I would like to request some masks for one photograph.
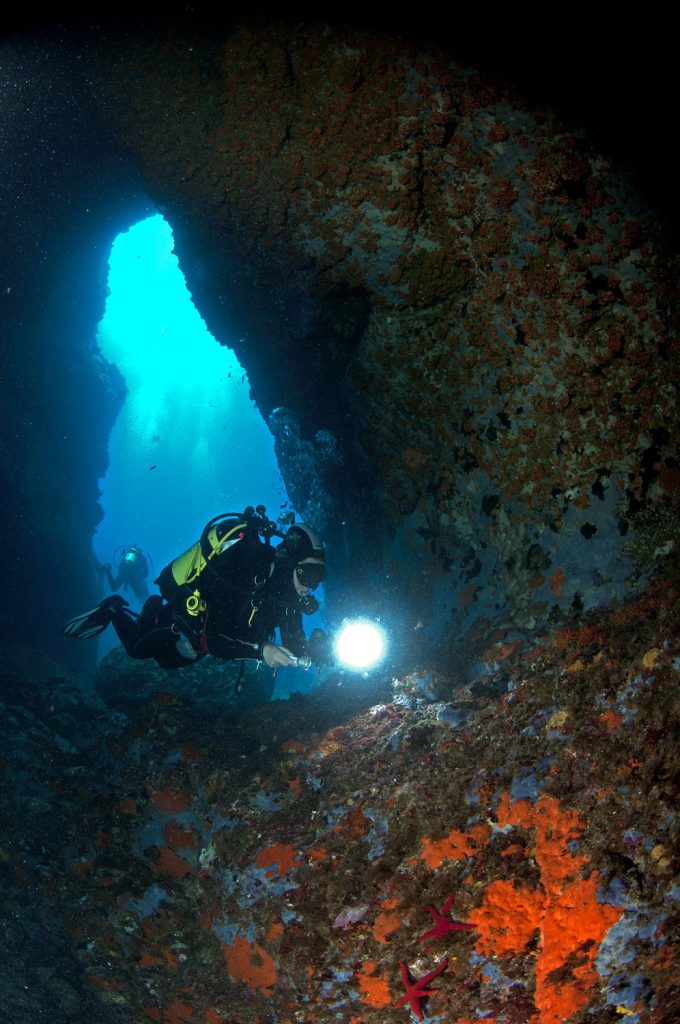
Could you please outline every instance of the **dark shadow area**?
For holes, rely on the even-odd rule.
[[[0,476],[9,591],[0,640],[13,648],[0,659],[0,937],[7,953],[0,969],[0,1020],[36,1024],[316,1021],[395,1019],[408,968],[437,980],[426,1014],[443,1019],[539,1019],[549,986],[560,1018],[564,993],[581,1019],[608,1020],[678,1005],[670,943],[677,929],[678,558],[644,592],[583,615],[581,568],[619,572],[616,551],[599,564],[591,553],[615,512],[596,515],[625,460],[641,460],[640,491],[620,494],[639,506],[657,478],[669,488],[657,504],[670,521],[680,487],[680,469],[664,447],[677,432],[657,430],[645,452],[635,450],[636,414],[629,449],[598,461],[591,505],[568,534],[544,522],[559,505],[536,491],[535,520],[557,548],[545,551],[521,522],[502,524],[515,491],[474,487],[460,515],[468,547],[449,545],[455,500],[483,454],[504,465],[511,425],[577,424],[594,407],[594,435],[614,404],[641,385],[640,415],[656,398],[648,364],[671,366],[672,327],[632,353],[630,376],[615,377],[634,329],[592,340],[585,321],[564,393],[515,392],[505,364],[519,364],[537,334],[532,372],[542,368],[546,322],[491,320],[506,284],[481,298],[468,323],[483,320],[478,359],[460,367],[464,400],[500,351],[494,396],[519,396],[513,406],[488,401],[474,452],[474,410],[447,396],[436,346],[444,338],[443,369],[459,370],[461,303],[440,322],[426,322],[441,293],[423,301],[421,333],[405,296],[402,352],[386,345],[383,369],[355,394],[376,401],[364,486],[360,461],[336,462],[335,437],[343,441],[342,402],[326,407],[376,308],[356,284],[304,294],[308,277],[280,273],[291,333],[279,345],[266,251],[262,276],[241,292],[247,368],[258,376],[281,468],[300,483],[300,497],[335,516],[346,612],[391,606],[394,647],[375,676],[327,673],[313,694],[272,702],[273,676],[253,668],[238,696],[239,667],[207,659],[200,670],[171,674],[113,653],[98,672],[70,673],[35,655],[36,648],[85,664],[89,648],[60,637],[65,618],[91,605],[97,583],[90,548],[109,433],[122,399],[121,379],[92,344],[106,294],[106,263],[114,235],[150,210],[136,171],[105,132],[70,64],[80,38],[157,30],[210,32],[231,22],[200,4],[171,7],[158,1],[71,16],[64,8],[43,23],[16,15],[16,31],[41,33],[43,57],[18,41],[4,74],[16,85],[0,181],[7,263],[2,269],[2,373],[8,387]],[[667,116],[672,96],[663,27],[617,25],[619,36],[574,13],[558,33],[485,10],[452,17],[374,16],[345,7],[339,20],[407,39],[443,47],[454,60],[511,80],[538,110],[550,104],[620,165],[673,228],[677,221]],[[183,206],[182,243],[211,310],[248,269],[228,228],[229,262],[215,256],[203,197]],[[557,289],[548,254],[519,270],[509,297],[517,311]],[[575,301],[619,305],[626,279],[593,275],[590,262],[582,282],[554,308],[569,315]],[[383,491],[411,531],[380,552],[391,522],[370,514],[383,467],[396,467]],[[183,168],[153,161],[143,165],[156,197],[185,195]],[[583,214],[564,253],[596,256],[600,244]],[[450,935],[416,971],[430,914]],[[650,528],[642,566],[673,551],[672,536]],[[168,88],[159,112],[141,99],[160,128],[158,149],[182,149],[164,117]],[[532,600],[542,587],[556,615],[516,603],[522,618],[505,615],[509,595]],[[503,243],[490,235],[476,252],[482,276]],[[428,590],[432,577],[447,582],[455,566],[461,578],[437,603]],[[618,252],[621,264],[647,267],[633,237]],[[525,463],[559,452],[560,440],[529,451]],[[590,393],[607,370],[613,382],[596,406]],[[324,353],[323,344],[342,317],[346,327]],[[554,499],[570,481],[569,466],[555,480]],[[398,617],[402,594],[419,614]],[[650,304],[656,299],[655,263],[649,268]],[[530,420],[523,407],[533,398],[541,410]],[[388,389],[401,366],[404,378],[392,397]],[[123,107],[132,91],[127,79],[117,97]],[[336,22],[333,11],[304,12]],[[309,372],[298,381],[295,357]]]
[[[66,607],[90,607],[98,591],[89,545],[98,520],[98,479],[105,471],[108,434],[123,397],[120,377],[95,352],[94,334],[104,307],[108,252],[116,233],[151,210],[136,172],[108,136],[91,107],[70,52],[61,52],[58,46],[38,50],[27,40],[0,41],[4,103],[0,139],[4,155],[0,179],[3,249],[0,262],[2,333],[1,370],[6,386],[4,401],[5,424],[0,452],[0,477],[5,497],[0,525],[6,546],[5,564],[13,595],[2,618],[0,642],[31,646],[63,658],[67,667],[92,663],[93,655],[62,642],[61,629]]]
[[[3,35],[27,33],[49,36],[64,34],[72,38],[106,34],[140,35],[157,30],[202,33],[211,38],[245,16],[294,22],[305,19],[338,27],[354,27],[438,48],[456,61],[515,84],[519,92],[538,108],[553,107],[563,121],[586,129],[594,145],[628,172],[633,184],[676,234],[680,225],[680,208],[673,173],[674,110],[677,91],[675,34],[667,14],[640,12],[635,17],[622,14],[610,17],[585,5],[564,12],[493,10],[471,6],[441,10],[376,12],[357,2],[324,8],[305,2],[282,7],[267,2],[223,11],[204,1],[190,4],[145,0],[141,3],[105,4],[86,14],[78,4],[61,5],[58,12],[39,15],[15,11],[4,19]]]

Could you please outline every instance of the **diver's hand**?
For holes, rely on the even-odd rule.
[[[293,667],[297,665],[297,659],[287,648],[271,644],[264,644],[262,650],[262,658],[267,665],[273,669],[285,667]]]

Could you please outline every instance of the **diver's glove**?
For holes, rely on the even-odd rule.
[[[264,643],[261,648],[261,657],[267,666],[277,670],[284,667],[295,667],[298,663],[298,659],[288,648],[271,643]]]
[[[331,664],[334,660],[333,655],[333,646],[331,637],[322,630],[317,628],[313,630],[307,642],[307,652],[313,663],[319,666]]]

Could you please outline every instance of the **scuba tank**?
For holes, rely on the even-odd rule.
[[[229,512],[216,516],[205,525],[199,539],[184,552],[165,567],[155,581],[163,597],[171,603],[181,589],[185,590],[196,587],[186,600],[186,611],[193,616],[198,616],[205,608],[205,603],[201,599],[197,581],[211,564],[214,558],[222,554],[247,536],[262,536],[267,544],[273,535],[282,536],[276,529],[276,524],[267,518],[265,506],[259,504],[256,509],[249,505],[242,513]]]

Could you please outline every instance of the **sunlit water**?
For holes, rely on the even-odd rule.
[[[115,239],[110,258],[109,293],[97,340],[103,356],[119,368],[129,392],[110,436],[108,471],[100,484],[105,515],[94,537],[93,548],[99,563],[116,562],[124,545],[138,544],[151,559],[150,592],[157,592],[152,581],[165,565],[197,540],[206,521],[223,512],[243,510],[246,505],[264,504],[271,519],[291,506],[276,462],[272,435],[249,395],[248,377],[232,351],[215,341],[194,306],[174,254],[171,228],[160,214],[140,222]],[[295,669],[279,673],[276,696],[284,696],[290,684],[295,690],[308,687],[313,680]],[[118,643],[111,628],[99,638],[99,658]],[[307,632],[321,623],[318,615],[304,621]],[[122,592],[134,610],[140,605],[131,592]],[[103,580],[103,593],[110,592]]]

